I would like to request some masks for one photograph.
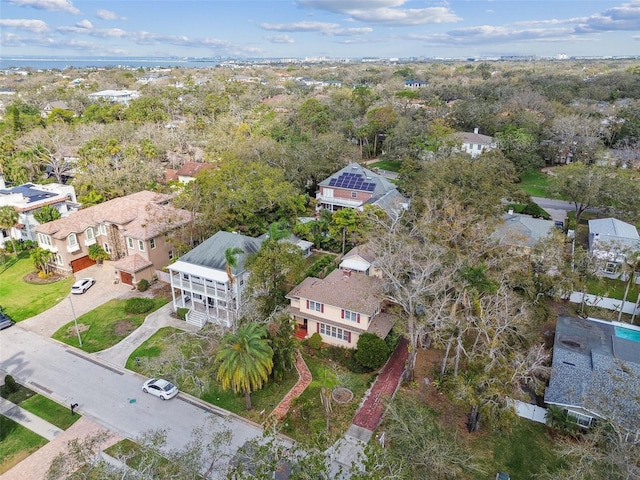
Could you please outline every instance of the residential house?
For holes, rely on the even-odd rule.
[[[561,316],[557,319],[550,381],[545,393],[546,404],[561,406],[581,427],[589,427],[595,419],[602,418],[613,420],[637,436],[640,429],[640,342],[640,328],[633,325],[616,322],[609,322],[592,318],[585,319],[567,316]]]
[[[138,91],[126,90],[105,90],[98,92],[92,93],[88,95],[89,99],[94,101],[99,100],[104,100],[115,103],[119,103],[127,105],[130,101],[139,98],[140,95]]]
[[[55,183],[43,185],[30,183],[8,188],[4,185],[4,178],[0,174],[0,206],[12,206],[18,213],[18,224],[9,230],[0,230],[0,249],[11,238],[24,241],[37,241],[35,229],[39,224],[33,214],[44,206],[50,206],[59,212],[63,218],[71,212],[76,211],[80,206],[77,202],[74,186],[68,185],[63,185]]]
[[[599,275],[609,278],[619,278],[623,272],[622,265],[626,260],[627,256],[632,253],[640,252],[640,237],[635,226],[614,218],[597,219],[589,220],[589,250],[592,256],[600,260]]]
[[[382,278],[382,272],[375,267],[375,256],[370,249],[368,244],[355,247],[344,255],[339,266],[343,271],[350,271],[360,273],[369,276],[373,276]]]
[[[67,110],[71,111],[70,107],[68,106],[66,102],[62,101],[56,101],[45,104],[41,112],[41,116],[46,119],[54,109]]]
[[[289,310],[296,324],[296,335],[303,338],[316,332],[320,334],[324,343],[352,349],[356,347],[360,335],[365,332],[373,333],[384,339],[393,327],[392,317],[382,311],[381,303],[383,279],[337,268],[324,279],[309,277],[294,288],[287,296],[290,301]]]
[[[202,171],[214,167],[214,165],[210,163],[198,162],[185,162],[177,171],[177,176],[179,181],[184,184],[194,181],[197,174]]]
[[[40,246],[55,253],[53,266],[62,273],[76,272],[96,263],[88,257],[88,248],[94,244],[99,244],[111,257],[115,271],[115,280],[134,286],[141,279],[152,280],[156,270],[160,270],[168,264],[175,255],[169,233],[192,222],[192,214],[188,211],[175,208],[170,204],[172,196],[148,191],[142,191],[137,193],[115,199],[71,213],[66,217],[36,227],[38,242]]]
[[[479,132],[479,128],[474,128],[474,133],[464,132],[455,134],[457,139],[461,142],[461,150],[469,154],[474,158],[497,147],[493,137],[481,134]]]
[[[234,233],[220,231],[181,257],[168,267],[170,274],[170,282],[172,287],[174,308],[188,308],[186,319],[188,323],[201,327],[209,322],[228,327],[234,324],[243,301],[243,294],[249,274],[245,267],[245,262],[248,255],[258,252],[264,239],[250,237]],[[236,266],[231,268],[232,278],[227,274],[227,265],[225,253],[229,248],[238,248],[243,251],[236,256]]]
[[[356,163],[351,163],[318,184],[319,190],[316,195],[318,210],[323,209],[335,211],[345,208],[362,209],[366,204],[379,206],[389,213],[402,209],[407,207],[407,201],[398,191],[395,185],[381,175],[375,173]]]
[[[500,222],[491,236],[497,240],[502,244],[510,247],[512,252],[518,252],[524,254],[529,254],[532,248],[540,241],[551,236],[556,228],[554,221],[540,218],[536,218],[529,215],[515,213],[511,210],[502,216]]]

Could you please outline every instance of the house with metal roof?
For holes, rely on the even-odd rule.
[[[181,257],[168,267],[172,289],[174,309],[187,308],[186,321],[201,328],[207,323],[230,327],[235,323],[243,301],[243,295],[249,274],[244,265],[248,255],[258,253],[265,238],[255,238],[235,233],[220,231]],[[231,275],[228,274],[225,252],[229,249],[239,248],[242,252],[236,255],[236,265],[230,268]]]
[[[0,206],[12,206],[18,213],[18,222],[13,228],[6,230],[0,230],[0,249],[11,238],[24,241],[37,241],[35,228],[41,224],[34,218],[34,213],[46,206],[50,206],[59,212],[61,217],[66,217],[69,213],[77,210],[80,206],[77,202],[74,186],[54,183],[43,185],[28,183],[13,187],[6,187],[2,176],[0,174]]]
[[[407,200],[398,191],[395,184],[378,174],[356,163],[352,163],[333,174],[318,184],[319,189],[316,195],[318,210],[324,209],[334,211],[344,208],[362,209],[366,205],[375,205],[379,206],[391,214],[407,207]]]
[[[599,271],[599,275],[611,278],[619,278],[623,271],[622,265],[630,254],[637,254],[640,250],[640,236],[635,226],[614,218],[597,219],[589,220],[589,251],[596,259],[600,260]]]
[[[500,222],[494,231],[492,236],[502,244],[511,247],[512,251],[517,251],[523,253],[529,253],[532,247],[536,245],[539,241],[552,235],[555,229],[555,223],[551,220],[547,220],[540,218],[536,218],[529,215],[515,213],[510,211],[501,217]]]
[[[610,322],[597,319],[560,316],[557,320],[553,353],[551,377],[545,393],[545,403],[562,407],[581,427],[589,427],[593,421],[602,418],[610,420],[637,437],[640,433],[640,347],[640,327],[618,322]]]

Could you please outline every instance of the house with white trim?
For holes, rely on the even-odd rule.
[[[462,132],[455,134],[457,139],[461,142],[461,150],[469,154],[473,157],[477,157],[483,153],[490,151],[498,147],[492,136],[483,135],[479,133],[479,128],[475,127],[473,133],[467,132]]]
[[[186,316],[187,323],[202,327],[209,322],[226,327],[231,327],[236,321],[244,299],[243,295],[249,274],[245,267],[245,262],[248,255],[258,253],[265,238],[254,238],[235,233],[220,231],[181,257],[169,267],[173,306],[175,310],[182,308],[188,309]],[[236,266],[231,268],[232,278],[228,276],[225,252],[230,248],[238,248],[243,251],[236,256]]]
[[[601,219],[593,219],[588,221],[589,229],[589,250],[592,256],[600,261],[598,274],[604,277],[618,279],[623,272],[622,266],[629,254],[640,252],[640,236],[635,226],[614,218],[605,218]]]

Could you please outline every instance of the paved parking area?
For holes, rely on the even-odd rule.
[[[77,317],[112,299],[124,295],[133,289],[130,285],[119,283],[113,283],[116,277],[112,262],[106,260],[103,265],[95,265],[80,271],[75,274],[76,279],[87,277],[95,278],[96,282],[88,291],[80,295],[69,295],[52,308],[40,314],[19,323],[25,329],[46,337],[50,337],[61,327],[73,319],[73,311]]]

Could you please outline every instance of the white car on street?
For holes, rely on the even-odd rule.
[[[71,290],[71,294],[83,294],[95,283],[95,279],[91,278],[83,278],[78,280],[72,285]]]
[[[143,384],[142,389],[143,393],[149,393],[158,397],[162,400],[170,399],[176,396],[179,391],[177,387],[168,381],[163,379],[153,378],[148,380]]]

